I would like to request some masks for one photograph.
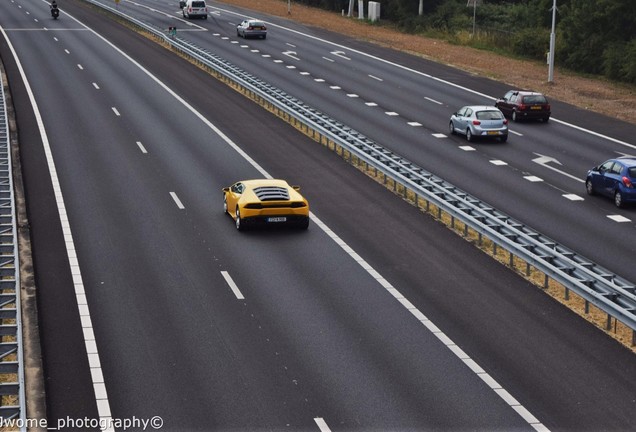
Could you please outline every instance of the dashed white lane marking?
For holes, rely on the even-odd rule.
[[[370,107],[374,107],[378,106],[378,104],[374,102],[367,102],[364,104]]]
[[[81,64],[77,64],[77,67],[81,70],[83,70],[84,69],[82,65]]]
[[[314,80],[315,82],[319,82],[320,83],[325,82],[325,80],[321,78],[315,78]]]
[[[326,423],[323,418],[317,417],[318,418],[314,418],[314,420],[319,428],[321,432],[331,432],[331,430]]]
[[[283,63],[283,60],[277,59],[273,60],[274,63]]]
[[[287,65],[286,68],[291,69],[296,69],[296,66],[292,65]]]
[[[631,220],[621,215],[607,215],[608,218],[615,221],[620,223],[631,222]]]
[[[99,90],[100,88],[97,83],[93,82],[92,85],[93,85],[95,89]]]
[[[574,194],[565,194],[562,196],[571,201],[584,201],[584,198],[578,195]]]
[[[428,97],[424,97],[424,99],[429,100],[429,101],[439,105],[440,105],[444,104],[441,102]]]
[[[330,62],[335,62],[335,60],[327,57],[322,56],[324,57],[321,57],[325,60],[329,61]]]
[[[170,192],[170,195],[179,209],[185,209],[184,205],[182,203],[175,192]]]
[[[525,179],[531,182],[543,182],[543,179],[536,176],[530,175],[528,176],[524,176],[524,180]]]
[[[373,79],[379,81],[381,81],[382,83],[383,79],[369,74],[368,76]]]
[[[463,145],[465,146],[459,146],[459,148],[465,151],[475,151],[477,150],[473,147],[468,145]]]
[[[311,72],[302,71],[301,70],[300,75],[306,76],[311,74],[309,73]]]
[[[330,86],[330,89],[336,90],[340,90],[341,88],[340,86],[336,86],[334,85],[335,86]]]
[[[262,57],[265,58],[271,58],[271,55],[267,54],[262,54]]]
[[[446,135],[442,133],[433,133],[432,136],[436,138],[447,138],[447,135]]]
[[[112,110],[116,116],[121,116],[121,115],[117,109],[116,107],[111,107]]]
[[[222,276],[223,276],[227,283],[230,287],[237,299],[242,300],[245,298],[234,281],[227,271],[221,271]]]
[[[422,125],[421,123],[417,122],[408,122],[407,124],[410,126],[417,127],[421,127]]]
[[[348,97],[353,98],[358,98],[359,96],[359,95],[351,93],[352,94],[347,94]]]
[[[501,166],[508,165],[508,163],[504,161],[500,160],[491,160],[490,163],[492,163],[494,165]]]
[[[140,149],[142,153],[146,154],[148,153],[146,149],[140,141],[137,141],[136,143],[139,148]]]
[[[396,112],[386,112],[384,113],[388,116],[398,116],[400,115]]]
[[[68,49],[64,49],[64,51],[66,54],[70,54],[70,51]]]

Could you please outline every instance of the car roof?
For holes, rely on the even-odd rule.
[[[636,157],[618,157],[620,158],[616,158],[615,160],[619,161],[625,165],[629,167],[631,167],[636,166]]]
[[[543,95],[542,93],[533,91],[517,90],[510,90],[516,92],[521,95]]]
[[[259,187],[264,186],[274,186],[290,188],[289,184],[285,180],[277,179],[249,179],[251,180],[246,180],[238,181],[251,188]]]
[[[470,108],[474,111],[485,111],[483,110],[490,111],[499,111],[499,109],[493,106],[485,105],[476,105],[472,106],[466,106],[463,108]]]

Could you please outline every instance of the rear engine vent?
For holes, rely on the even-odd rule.
[[[289,201],[289,194],[287,189],[282,187],[270,186],[265,186],[263,187],[258,187],[254,189],[254,192],[258,198],[262,201]]]

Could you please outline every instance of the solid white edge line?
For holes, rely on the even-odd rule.
[[[261,174],[266,178],[271,179],[274,178],[243,150],[211,122],[186,101],[136,61],[112,43],[96,32],[83,24],[74,18],[72,18],[105,42],[142,71],[179,102],[190,111],[212,130]],[[310,212],[310,217],[318,227],[344,249],[352,249],[341,239],[314,214]],[[363,261],[358,261],[362,268],[373,276],[375,274],[381,277],[376,279],[384,286],[389,286],[391,290],[397,291],[369,265]],[[419,321],[429,329],[433,328],[439,330],[429,319]],[[476,368],[481,369],[479,365],[471,359],[460,358],[467,366],[470,362]],[[531,425],[536,429],[540,427],[544,432],[549,430],[538,421]],[[411,309],[411,313],[417,309]],[[456,354],[454,350],[449,350]],[[0,30],[4,31],[0,26]]]
[[[330,229],[316,216],[312,212],[311,217],[313,222],[319,227],[329,236],[346,252],[354,257],[351,252],[355,255],[355,259],[367,273],[375,279],[432,333],[459,359],[463,362],[494,391],[501,398],[523,418],[527,422],[537,430],[548,431],[548,429],[533,416],[506,391],[502,392],[503,388],[473,360],[446,335],[441,330],[410,302],[393,286],[357,254],[340,238]],[[510,404],[513,400],[515,405]]]
[[[101,364],[89,312],[89,307],[86,301],[83,282],[78,261],[75,254],[74,242],[54,161],[49,141],[40,112],[31,87],[18,56],[4,28],[0,25],[0,31],[3,35],[14,58],[18,69],[21,76],[31,104],[42,141],[53,188],[58,212],[61,223],[61,227],[65,241],[70,270],[72,275],[84,337],[84,341],[89,362],[92,382],[99,417],[103,424],[113,425],[111,411],[106,388],[103,382],[95,381],[102,378]],[[107,431],[115,431],[112,427]]]
[[[221,271],[221,273],[227,283],[230,287],[236,297],[240,300],[244,300],[244,297],[242,293],[227,271]]]

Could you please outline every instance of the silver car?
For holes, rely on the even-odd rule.
[[[267,35],[267,29],[265,23],[261,21],[251,19],[242,21],[237,27],[237,36],[245,38],[252,37],[259,37],[265,39]]]
[[[477,138],[497,137],[502,143],[506,141],[508,137],[508,121],[500,110],[492,106],[464,106],[450,117],[449,130],[451,134],[460,134],[465,135],[468,141],[473,141]]]

